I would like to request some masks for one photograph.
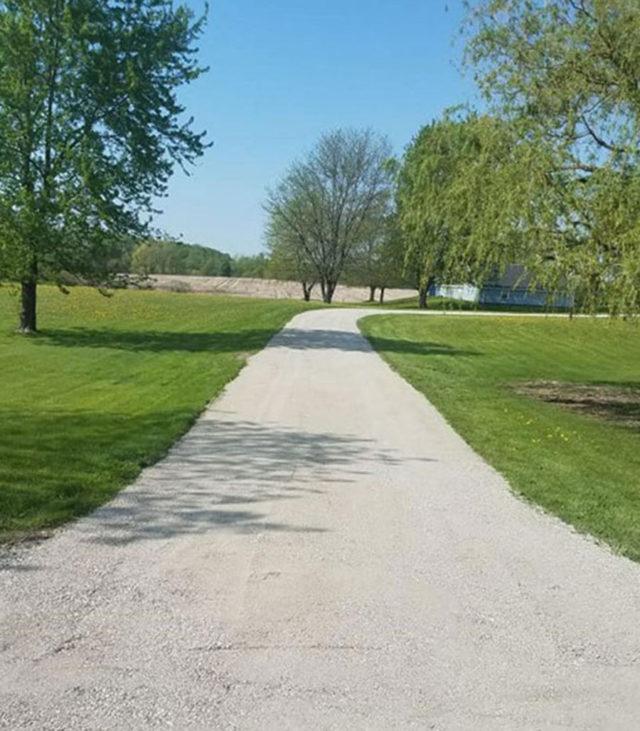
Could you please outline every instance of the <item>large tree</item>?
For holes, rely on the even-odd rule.
[[[496,113],[513,127],[521,140],[528,140],[542,150],[535,175],[522,165],[519,185],[529,185],[530,206],[520,225],[535,246],[536,256],[529,261],[539,280],[552,286],[566,286],[578,291],[586,308],[605,305],[614,313],[640,310],[640,95],[637,72],[640,67],[640,4],[635,0],[481,0],[470,3],[468,59],[476,68],[477,80]]]
[[[454,164],[454,153],[456,149],[452,139],[458,128],[442,120],[425,126],[407,148],[398,175],[396,196],[398,225],[404,242],[404,263],[406,275],[418,290],[420,308],[427,307],[427,294],[429,287],[444,275],[446,266],[445,255],[449,237],[443,212],[447,212],[447,206],[442,204],[443,187],[451,183]]]
[[[390,165],[391,151],[389,143],[383,138],[368,130],[338,130],[322,137],[305,160],[293,164],[279,184],[270,192],[265,206],[270,218],[270,226],[286,234],[291,244],[301,247],[306,259],[314,265],[324,301],[331,302],[335,288],[352,253],[377,223],[383,225],[391,195],[392,171]]]
[[[529,174],[534,174],[538,151],[515,139],[508,126],[492,118],[453,109],[440,119],[425,126],[407,148],[398,176],[397,195],[398,222],[404,244],[406,274],[418,288],[420,307],[426,307],[428,290],[431,285],[445,280],[480,283],[495,271],[524,256],[522,226],[528,203],[527,189],[520,184],[521,167],[529,165]]]
[[[91,282],[104,281],[106,263],[125,237],[144,228],[144,213],[150,211],[154,197],[163,195],[174,164],[187,165],[203,152],[204,140],[182,116],[183,109],[175,97],[177,89],[203,72],[195,60],[195,42],[203,25],[184,4],[176,6],[169,0],[0,0],[0,275],[22,283],[21,331],[36,331],[36,286],[42,276],[55,280],[61,272],[71,272]]]

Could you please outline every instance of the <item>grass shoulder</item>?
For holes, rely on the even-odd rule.
[[[638,323],[590,319],[511,317],[424,317],[412,315],[382,315],[363,319],[360,326],[373,345],[398,372],[431,401],[468,443],[507,478],[514,490],[584,532],[590,533],[635,560],[640,560],[640,426],[638,422],[640,342],[640,331]]]

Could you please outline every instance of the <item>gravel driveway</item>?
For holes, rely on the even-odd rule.
[[[38,546],[0,554],[0,726],[13,729],[138,728],[426,728],[443,729],[640,728],[640,567],[598,546],[513,496],[502,478],[473,453],[423,397],[391,371],[356,330],[361,310],[310,311],[295,318],[242,372],[163,462],[149,469],[114,501]]]

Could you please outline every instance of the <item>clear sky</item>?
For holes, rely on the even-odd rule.
[[[261,207],[267,187],[275,183],[291,161],[304,154],[322,133],[338,127],[370,127],[388,136],[399,155],[419,128],[449,106],[473,100],[473,80],[460,71],[461,45],[457,34],[462,14],[462,0],[212,0],[208,25],[200,44],[200,58],[211,70],[180,95],[199,129],[206,129],[213,144],[188,177],[176,171],[167,198],[159,202],[164,214],[156,218],[156,224],[174,236],[236,254],[261,252],[265,217]],[[203,0],[186,0],[196,11],[204,8]]]

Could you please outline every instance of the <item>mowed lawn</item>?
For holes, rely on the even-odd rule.
[[[608,542],[616,550],[640,561],[640,324],[607,320],[510,317],[430,317],[393,315],[366,318],[360,325],[375,347],[399,373],[430,400],[471,446],[506,477],[516,491],[580,529]],[[522,393],[532,381],[556,395],[555,403]],[[577,390],[580,402],[569,407]],[[589,384],[587,390],[570,384]]]
[[[134,291],[119,291],[108,299],[93,289],[75,288],[66,296],[53,287],[40,287],[40,334],[32,338],[15,334],[18,300],[8,287],[1,287],[0,300],[0,539],[10,539],[51,527],[95,508],[136,477],[143,466],[155,462],[190,425],[205,406],[242,367],[247,355],[260,349],[292,316],[306,308],[304,304],[290,301],[265,301],[203,295]]]

